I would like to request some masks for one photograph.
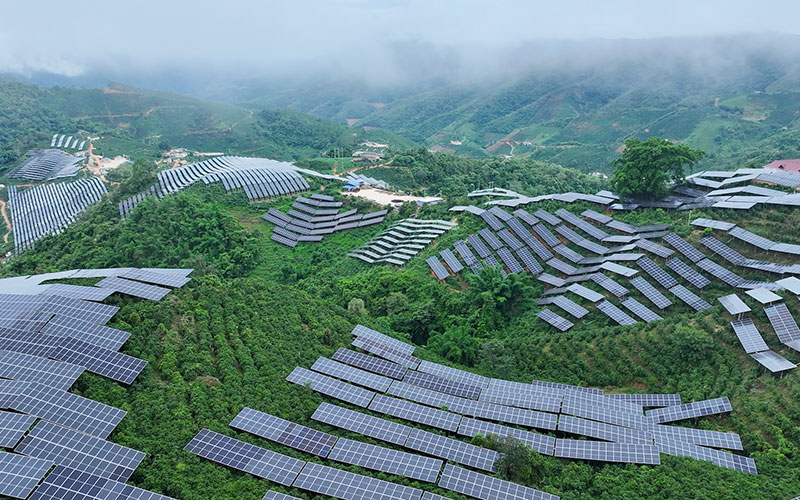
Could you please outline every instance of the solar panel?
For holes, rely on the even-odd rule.
[[[525,210],[523,209],[518,209],[513,212],[513,215],[525,222],[529,225],[532,226],[539,222],[537,218]]]
[[[758,352],[768,350],[769,348],[758,331],[755,325],[751,319],[747,318],[731,322],[731,325],[746,353]]]
[[[555,286],[560,287],[566,284],[565,280],[552,275],[548,273],[542,273],[536,278],[541,282]]]
[[[552,456],[555,443],[555,438],[534,432],[519,429],[468,417],[463,417],[457,434],[468,437],[474,437],[479,434],[486,436],[490,434],[501,437],[508,436],[512,437],[522,442],[540,453]]]
[[[579,284],[574,283],[567,287],[567,290],[572,292],[581,297],[592,302],[596,302],[604,299],[604,297],[600,294]]]
[[[556,439],[555,457],[579,459],[595,461],[631,463],[660,465],[660,458],[658,449],[651,444],[625,444],[580,440]]]
[[[450,249],[445,249],[440,252],[440,256],[442,257],[449,268],[454,274],[461,272],[464,268],[463,264],[460,262]]]
[[[119,277],[139,281],[176,288],[180,288],[192,279],[185,277],[192,271],[191,269],[181,270],[179,271],[189,271],[189,273],[179,272],[167,272],[152,270],[136,269],[119,275]]]
[[[800,329],[787,307],[785,303],[778,303],[764,308],[766,315],[774,329],[780,342],[787,345],[793,346],[796,350],[800,350],[800,347],[797,347],[800,340]]]
[[[666,266],[673,270],[677,274],[699,289],[701,289],[710,284],[710,281],[678,258],[673,258],[666,261]]]
[[[579,319],[587,315],[589,311],[573,301],[566,297],[562,295],[554,296],[550,302],[550,303],[559,307],[574,317]]]
[[[30,382],[26,384],[17,398],[8,406],[11,409],[57,423],[94,436],[105,438],[111,433],[126,414],[123,410],[71,393],[42,384]]]
[[[402,446],[404,445],[411,430],[408,426],[326,403],[321,403],[311,418],[317,421],[370,437]]]
[[[483,211],[479,216],[492,230],[497,231],[504,228],[503,224],[498,218],[488,211]]]
[[[697,262],[696,265],[705,271],[729,285],[735,287],[745,281],[742,277],[721,266],[715,262],[708,259],[704,259]]]
[[[670,233],[664,236],[664,240],[679,252],[689,259],[692,262],[697,262],[703,259],[704,257],[703,253],[698,250],[675,233]]]
[[[730,314],[736,315],[751,311],[750,307],[745,304],[736,294],[730,294],[730,295],[719,297],[718,300],[725,308]]]
[[[301,367],[296,367],[285,380],[296,384],[310,387],[312,390],[361,407],[367,407],[375,393],[371,391],[361,388],[352,385],[324,375],[316,373]]]
[[[649,275],[658,282],[658,284],[665,288],[670,288],[679,284],[678,282],[657,264],[647,257],[643,257],[635,262]]]
[[[544,243],[552,248],[557,246],[561,244],[560,240],[546,227],[543,224],[539,223],[531,227],[534,231],[541,239]]]
[[[357,337],[353,340],[352,345],[383,358],[401,365],[407,368],[415,369],[419,365],[420,361],[418,358],[398,351],[381,343],[376,342],[371,339],[362,337]]]
[[[637,321],[613,304],[606,300],[596,303],[597,308],[606,315],[620,325],[631,325],[636,323]]]
[[[535,275],[542,273],[544,269],[533,256],[528,249],[523,247],[519,249],[515,252],[529,272]]]
[[[36,490],[30,500],[61,500],[65,499],[76,500],[174,500],[169,497],[95,475],[89,473],[59,465],[49,474],[45,480]]]
[[[745,293],[756,300],[762,304],[770,304],[770,303],[782,300],[782,297],[764,288],[758,288],[754,289],[745,291]]]
[[[63,338],[51,355],[53,358],[80,366],[91,372],[102,375],[125,384],[131,384],[146,365],[147,361],[118,352],[103,348],[96,345],[72,338]]]
[[[744,265],[749,260],[745,257],[720,241],[710,236],[700,239],[701,243],[713,252],[732,264],[739,266]]]
[[[796,368],[798,366],[770,350],[754,353],[750,353],[750,356],[757,361],[763,366],[773,373],[776,373]]]
[[[22,414],[4,411],[0,411],[0,447],[5,448],[14,448],[23,436],[35,421],[37,417]]]
[[[442,378],[436,375],[409,370],[402,381],[417,386],[460,397],[475,399],[480,395],[481,387]]]
[[[568,247],[564,244],[553,247],[553,251],[571,262],[576,264],[585,260],[584,256]]]
[[[597,211],[587,209],[582,212],[581,215],[602,224],[606,224],[614,219],[606,215],[596,212]]]
[[[324,357],[319,357],[311,367],[311,370],[333,377],[341,379],[373,390],[379,392],[385,392],[391,383],[391,379],[356,368],[347,365]]]
[[[467,237],[467,241],[476,251],[480,258],[485,258],[491,255],[491,251],[488,249],[484,243],[477,235],[474,234]]]
[[[650,432],[633,429],[585,419],[568,415],[560,415],[558,423],[558,430],[565,432],[589,437],[617,443],[630,443],[653,444],[653,436]]]
[[[750,244],[762,250],[770,250],[776,243],[773,241],[746,230],[740,227],[735,227],[730,230],[728,234],[735,238]]]
[[[271,451],[203,428],[185,447],[185,450],[201,457],[256,476],[287,486],[292,484],[304,468],[306,462]]]
[[[461,416],[456,414],[428,407],[418,404],[378,394],[369,405],[368,409],[406,420],[431,426],[437,428],[450,431],[455,431],[458,427]]]
[[[562,414],[576,416],[605,423],[642,430],[650,430],[652,423],[648,421],[645,417],[628,411],[624,411],[592,403],[582,401],[571,396],[567,396],[564,400],[561,411]]]
[[[332,357],[335,360],[366,370],[395,379],[402,379],[407,369],[399,364],[355,351],[344,348],[339,348]]]
[[[757,474],[755,462],[749,458],[721,451],[703,447],[672,439],[662,438],[657,441],[656,446],[661,453],[674,456],[682,456],[691,457],[696,459],[708,461],[718,466],[753,474]]]
[[[594,388],[567,384],[555,382],[539,380],[533,379],[530,385],[536,390],[542,390],[560,393],[588,393],[600,395],[603,395],[603,390]]]
[[[428,361],[422,361],[419,366],[418,371],[435,375],[450,380],[473,386],[484,388],[489,385],[489,379],[483,376],[470,372]]]
[[[676,285],[668,290],[680,299],[696,311],[700,311],[712,308],[712,306],[692,292],[681,285]]]
[[[710,219],[701,218],[697,218],[689,224],[699,227],[717,229],[715,230],[727,231],[736,226],[736,224]]]
[[[492,250],[496,250],[502,247],[503,244],[492,231],[487,228],[482,228],[478,233],[486,242]]]
[[[123,482],[127,481],[146,454],[142,452],[48,422],[41,420],[14,450],[19,453],[51,461],[56,464],[76,468],[106,478]]]
[[[231,422],[230,426],[281,444],[322,457],[327,457],[337,439],[337,437],[249,408],[245,407],[239,413]]]
[[[421,490],[376,479],[358,474],[313,463],[307,463],[292,486],[327,496],[349,500],[419,500],[423,494]]]
[[[557,329],[563,332],[569,330],[575,324],[548,309],[543,309],[537,313],[537,317],[541,319]]]
[[[510,406],[556,413],[560,411],[563,393],[555,391],[545,387],[538,387],[527,384],[522,384],[522,387],[509,387],[505,386],[499,387],[495,386],[483,390],[481,396],[480,401],[484,401],[491,402],[506,406]]]
[[[554,258],[547,261],[546,264],[555,269],[567,275],[577,274],[578,270],[573,266],[564,262],[557,258]]]
[[[669,257],[674,254],[674,251],[670,249],[646,239],[640,239],[636,241],[636,245],[640,248],[656,255],[663,258]]]
[[[303,500],[299,498],[292,496],[277,492],[273,490],[269,490],[261,500]]]
[[[357,337],[364,337],[378,343],[389,347],[398,352],[409,355],[414,354],[415,346],[389,336],[360,324],[357,324],[352,330],[351,334]]]
[[[434,255],[425,260],[436,277],[436,278],[442,281],[450,277],[450,273]]]
[[[657,442],[666,438],[697,445],[734,450],[743,450],[742,442],[739,435],[735,433],[715,431],[676,426],[674,425],[654,425],[652,431]]]
[[[558,500],[558,496],[527,487],[508,481],[489,476],[452,465],[447,464],[438,485],[442,488],[483,500],[495,500],[499,499],[510,500]]]
[[[730,412],[732,408],[727,397],[723,397],[684,404],[650,410],[646,411],[645,415],[651,422],[658,423],[672,422],[697,417]]]
[[[616,220],[612,220],[606,224],[606,227],[622,232],[629,234],[633,234],[637,232],[637,227],[627,223],[620,221]]]
[[[637,403],[642,406],[653,407],[663,407],[677,405],[681,404],[681,398],[679,394],[650,394],[632,393],[630,394],[605,394],[605,397],[615,399]]]
[[[497,254],[508,268],[511,273],[518,273],[523,272],[522,265],[516,259],[508,248],[503,247],[497,250]]]
[[[477,258],[475,256],[467,246],[464,241],[459,240],[459,241],[454,242],[454,247],[463,260],[469,266],[473,265],[477,262]]]
[[[596,273],[591,276],[592,280],[603,288],[615,295],[615,296],[620,297],[624,296],[628,294],[628,290],[624,287],[612,279],[600,273]]]
[[[103,288],[108,288],[118,292],[133,296],[156,301],[161,300],[164,296],[170,292],[170,289],[129,280],[113,276],[109,276],[94,285]]]
[[[549,224],[554,226],[560,224],[561,220],[548,212],[542,209],[536,211],[533,215]]]
[[[40,330],[41,332],[63,337],[70,337],[114,351],[118,351],[130,336],[130,333],[120,330],[102,325],[97,325],[90,322],[71,317],[56,315],[45,325]]]
[[[0,378],[4,378],[45,384],[55,389],[68,390],[83,372],[83,368],[72,364],[47,359],[42,357],[7,351],[0,351]]]
[[[497,232],[497,234],[500,238],[510,249],[515,250],[519,248],[523,247],[523,243],[510,232],[506,229],[502,229]]]
[[[441,460],[426,457],[342,438],[338,440],[328,458],[337,461],[370,469],[428,482],[435,483],[443,464]]]
[[[794,294],[800,295],[800,279],[793,277],[789,277],[774,281],[774,282]]]
[[[18,455],[11,453],[0,453],[0,495],[5,495],[9,497],[23,499],[27,498],[37,485],[39,481],[43,478],[52,465],[50,461],[36,458]]]
[[[636,300],[630,297],[620,302],[620,303],[634,314],[644,321],[648,323],[652,321],[657,321],[663,319],[663,318]]]
[[[418,429],[413,429],[405,446],[408,448],[464,465],[490,472],[496,472],[495,463],[500,456],[498,452],[489,449],[483,448],[454,439]]]

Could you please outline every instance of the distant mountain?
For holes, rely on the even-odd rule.
[[[174,94],[136,88],[116,83],[100,88],[91,89],[56,87],[44,88],[0,77],[0,168],[15,164],[27,148],[49,146],[53,134],[60,133],[83,137],[101,137],[95,144],[97,152],[109,156],[124,154],[130,157],[156,157],[162,150],[172,147],[291,160],[313,157],[330,148],[351,146],[363,139],[375,139],[401,147],[411,147],[414,143],[384,131],[353,131],[341,124],[290,110],[249,110],[233,104],[210,102]]]
[[[712,38],[644,40],[604,40],[531,44],[498,56],[503,58],[479,76],[444,78],[407,85],[368,85],[352,80],[330,81],[252,82],[215,96],[251,106],[284,106],[352,125],[384,128],[443,151],[475,156],[492,155],[528,156],[590,171],[605,170],[627,138],[656,135],[697,146],[710,153],[703,164],[719,167],[765,162],[779,156],[800,153],[790,139],[798,132],[800,111],[800,37],[768,34]]]

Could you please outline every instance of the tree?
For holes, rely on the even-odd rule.
[[[695,149],[683,144],[675,144],[665,139],[652,137],[644,141],[633,139],[626,141],[622,156],[611,162],[616,168],[612,176],[611,185],[622,198],[627,196],[652,199],[659,198],[666,194],[668,181],[681,182],[684,178],[684,167],[693,165],[704,157],[705,152]]]
[[[363,315],[366,313],[365,304],[363,300],[359,298],[354,298],[349,301],[348,306],[348,311],[357,315]]]

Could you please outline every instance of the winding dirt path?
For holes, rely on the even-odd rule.
[[[8,243],[8,239],[10,234],[13,229],[10,219],[7,212],[7,203],[3,200],[0,199],[0,212],[2,213],[2,217],[6,226],[7,232],[4,236],[4,243]]]

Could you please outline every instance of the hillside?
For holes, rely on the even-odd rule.
[[[36,248],[0,266],[0,277],[84,267],[194,267],[193,281],[159,303],[116,297],[110,301],[122,307],[111,325],[133,333],[123,351],[150,362],[130,388],[88,373],[80,376],[76,392],[129,411],[110,439],[148,453],[133,477],[133,484],[185,500],[259,500],[272,484],[201,459],[181,449],[203,427],[306,460],[310,456],[230,429],[228,424],[244,405],[344,437],[379,443],[308,419],[324,397],[283,380],[295,366],[306,366],[350,343],[353,324],[361,323],[420,345],[415,355],[489,376],[529,382],[532,378],[598,387],[621,392],[678,392],[688,401],[728,395],[735,412],[703,420],[702,427],[740,433],[747,456],[755,458],[760,475],[743,474],[692,459],[663,456],[659,467],[591,463],[538,456],[542,474],[533,486],[557,493],[565,500],[612,499],[788,499],[800,492],[800,431],[800,387],[795,370],[779,378],[764,372],[742,350],[719,305],[699,314],[680,304],[661,322],[620,327],[595,318],[560,334],[537,319],[540,284],[528,274],[502,282],[500,286],[455,277],[442,284],[431,276],[424,259],[483,226],[470,214],[458,216],[459,228],[449,232],[405,267],[369,266],[344,255],[383,229],[376,227],[335,234],[318,244],[305,244],[293,250],[269,241],[269,225],[260,218],[269,207],[288,209],[291,198],[252,204],[240,193],[225,195],[220,186],[196,186],[175,195],[143,203],[124,221],[118,220],[113,198],[96,206],[62,234],[42,240]],[[762,235],[778,235],[786,243],[799,243],[800,212],[790,206],[749,212],[694,211],[690,213],[644,210],[615,217],[637,225],[667,223],[693,243],[703,234],[687,224],[695,216],[726,218]],[[422,209],[418,217],[450,219],[448,205],[471,203],[466,198],[451,198],[447,204]],[[346,469],[426,489],[429,485],[352,466]],[[564,206],[574,213],[596,206],[547,202],[538,207],[553,211]],[[552,175],[546,166],[527,164],[532,181]],[[716,283],[702,295],[709,300],[730,290]],[[347,307],[353,298],[364,300],[364,311]],[[567,190],[592,181],[579,175]],[[433,167],[420,155],[418,170]],[[420,190],[422,179],[409,181],[410,187]],[[448,498],[467,500],[464,496],[448,493]],[[285,492],[312,499],[298,490]],[[782,352],[797,362],[796,353]]]
[[[180,147],[200,151],[268,157],[284,160],[296,160],[317,156],[331,147],[351,147],[364,139],[373,139],[401,147],[414,146],[412,142],[381,130],[355,133],[342,125],[289,110],[249,110],[230,104],[214,103],[177,95],[135,88],[113,83],[102,89],[85,89],[58,87],[43,88],[0,77],[0,169],[14,164],[29,147],[47,147],[53,134],[61,133],[83,137],[100,137],[95,143],[95,153],[107,156],[126,155],[131,158],[156,158],[163,150]]]
[[[479,76],[457,77],[418,84],[414,87],[337,82],[295,81],[291,89],[285,84],[251,85],[244,92],[218,95],[233,102],[277,103],[322,117],[390,130],[431,147],[466,156],[512,155],[550,161],[589,172],[605,171],[627,138],[657,136],[684,142],[709,153],[701,167],[731,168],[753,162],[761,166],[781,155],[798,156],[800,151],[792,138],[797,135],[800,98],[798,58],[800,47],[799,37],[766,34],[697,39],[613,40],[532,44],[496,55],[495,66],[484,67]]]

